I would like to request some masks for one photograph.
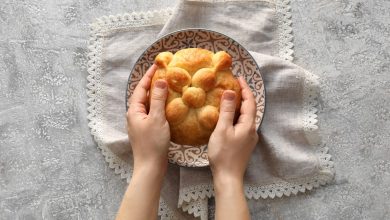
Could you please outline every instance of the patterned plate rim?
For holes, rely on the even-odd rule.
[[[264,79],[259,67],[256,61],[246,48],[244,46],[234,39],[230,37],[225,34],[212,30],[203,28],[188,28],[186,29],[182,29],[175,31],[169,33],[162,36],[155,41],[147,47],[134,64],[131,70],[127,81],[125,93],[125,103],[126,113],[128,110],[128,87],[131,81],[131,77],[137,63],[146,55],[147,51],[153,47],[153,45],[165,38],[182,32],[191,31],[202,31],[209,32],[221,35],[231,40],[236,43],[244,50],[245,50],[254,62],[258,71],[263,82],[264,103],[263,112],[257,131],[259,134],[266,110],[266,89],[264,85]],[[210,165],[194,165],[192,166],[180,164],[169,161],[170,163],[185,167],[206,167]],[[150,65],[152,65],[151,62]]]

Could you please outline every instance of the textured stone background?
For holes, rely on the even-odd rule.
[[[23,1],[1,0],[0,5],[0,189],[0,219],[113,219],[126,185],[105,163],[90,135],[87,127],[85,86],[87,73],[86,68],[87,41],[89,32],[88,25],[94,18],[104,15],[121,13],[131,11],[157,9],[168,6],[161,0],[145,1],[139,0],[103,1],[93,0],[66,0],[62,1],[42,0],[27,0]],[[308,193],[288,198],[250,202],[253,219],[390,219],[390,122],[390,30],[389,1],[319,0],[308,1],[298,0],[292,2],[294,26],[296,63],[321,76],[320,124],[324,143],[328,146],[336,164],[336,177],[333,184]],[[176,1],[170,1],[171,7]]]

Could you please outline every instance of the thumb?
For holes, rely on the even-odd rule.
[[[222,96],[222,100],[221,101],[219,118],[218,120],[217,127],[224,128],[226,128],[233,125],[236,103],[235,98],[236,100],[236,95],[234,91],[230,90],[225,90]]]
[[[149,114],[153,116],[155,116],[159,118],[165,118],[165,104],[167,97],[168,90],[167,87],[167,82],[164,80],[158,80],[154,83],[154,87],[152,90],[150,108]]]

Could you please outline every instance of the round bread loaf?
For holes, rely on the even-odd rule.
[[[220,51],[215,54],[209,50],[198,48],[181,49],[174,54],[170,52],[165,52],[159,53],[155,59],[155,63],[158,67],[152,81],[152,88],[156,79],[165,79],[168,84],[168,96],[166,104],[166,117],[170,126],[171,136],[171,141],[177,144],[197,146],[196,145],[207,144],[210,136],[216,126],[219,116],[220,101],[224,90],[232,90],[236,92],[236,117],[238,116],[241,102],[241,89],[237,80],[233,75],[231,70],[232,60],[231,56],[224,51]]]

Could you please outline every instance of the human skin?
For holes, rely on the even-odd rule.
[[[213,177],[213,181],[215,193],[216,207],[216,219],[219,220],[241,220],[250,219],[250,215],[243,189],[243,180],[248,161],[253,150],[258,140],[258,135],[256,129],[255,119],[256,115],[256,106],[254,97],[249,87],[243,78],[239,78],[240,85],[242,90],[242,103],[240,111],[240,115],[236,124],[233,124],[235,111],[235,93],[229,90],[225,91],[222,97],[219,119],[215,129],[210,138],[208,146],[208,156]]]
[[[147,94],[150,89],[151,80],[157,67],[154,64],[146,73],[137,86],[129,101],[129,107],[127,115],[128,134],[134,157],[134,168],[132,178],[124,196],[116,218],[118,220],[133,219],[137,220],[142,219],[156,219],[159,202],[160,193],[168,163],[167,156],[170,137],[169,125],[165,117],[165,101],[167,97],[167,83],[162,80],[155,81],[155,88],[151,96],[150,112],[147,111],[146,104],[148,100]],[[148,134],[146,139],[144,134]]]

